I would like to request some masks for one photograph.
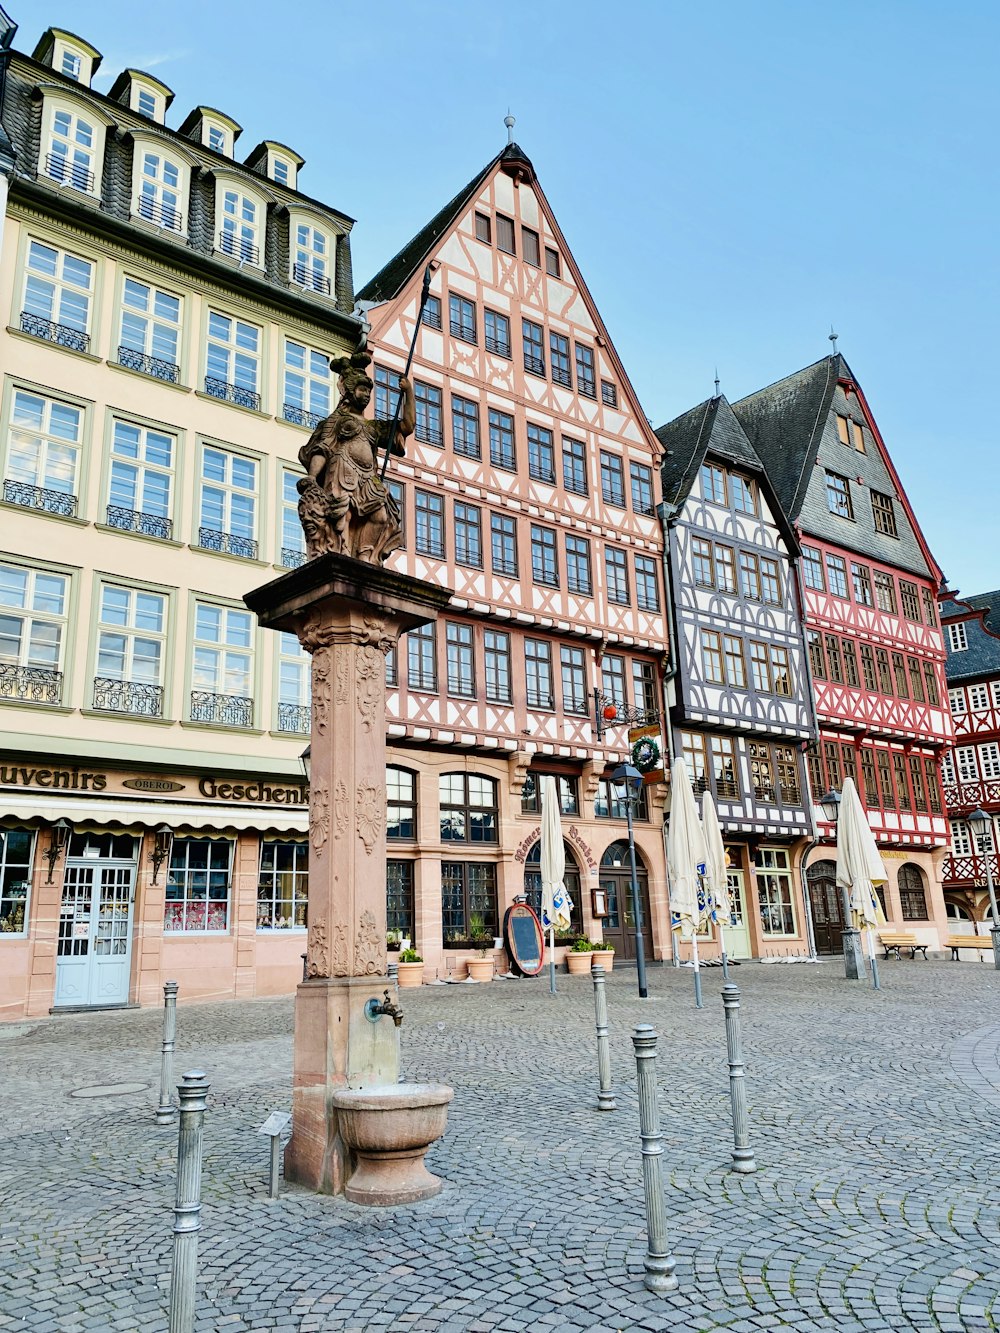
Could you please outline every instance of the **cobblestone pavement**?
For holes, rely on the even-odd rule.
[[[404,991],[404,1062],[407,1078],[449,1082],[456,1090],[447,1135],[427,1160],[449,1182],[439,1198],[394,1213],[361,1208],[287,1186],[277,1202],[266,1198],[267,1141],[253,1132],[271,1110],[289,1106],[292,1001],[284,998],[180,1008],[177,1069],[205,1068],[214,1088],[207,1124],[197,1333],[255,1330],[608,1330],[939,1330],[949,1333],[1000,1328],[1000,1213],[995,1150],[1000,1093],[1000,1025],[993,1026],[1000,977],[986,964],[884,963],[882,992],[843,979],[839,964],[739,967],[753,1140],[760,1170],[749,1177],[727,1171],[731,1146],[720,973],[705,972],[706,1009],[693,1008],[691,971],[651,968],[649,1000],[636,998],[634,972],[619,968],[608,981],[617,1112],[598,1113],[591,981],[560,976],[558,998],[549,997],[547,979]],[[155,1127],[160,1013],[131,1011],[61,1017],[0,1028],[0,1327],[51,1333],[165,1331],[176,1129]],[[658,1069],[666,1147],[667,1211],[681,1289],[666,1300],[646,1294],[641,1283],[645,1240],[631,1027],[652,1021],[661,1033]],[[79,1096],[113,1084],[140,1085],[141,1091]]]

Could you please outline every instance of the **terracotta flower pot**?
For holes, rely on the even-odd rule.
[[[397,982],[400,989],[420,987],[423,983],[424,962],[398,962],[398,969]]]
[[[595,950],[591,955],[592,962],[590,966],[602,966],[607,973],[613,970],[614,960],[615,955],[613,950]]]
[[[588,975],[591,969],[592,951],[577,952],[569,951],[566,955],[567,971],[572,975]]]
[[[492,957],[481,958],[477,957],[468,960],[467,966],[469,975],[475,982],[492,982],[494,975],[494,961]]]

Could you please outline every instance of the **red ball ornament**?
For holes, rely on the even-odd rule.
[[[613,721],[617,716],[617,707],[613,704],[606,704],[603,709],[603,719],[606,721]]]

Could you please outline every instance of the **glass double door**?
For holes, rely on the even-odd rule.
[[[727,957],[735,959],[749,959],[752,955],[746,909],[744,874],[742,870],[727,870],[727,883],[733,917],[731,923],[724,922],[724,934]]]
[[[127,1003],[129,994],[131,951],[134,862],[90,861],[84,862],[68,861],[65,868],[58,934],[55,1005],[101,1006]]]

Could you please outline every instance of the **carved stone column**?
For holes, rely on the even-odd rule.
[[[399,1073],[399,1031],[386,1016],[372,1022],[363,1014],[366,1001],[388,988],[386,949],[385,733],[385,656],[404,631],[435,620],[452,595],[449,590],[346,557],[324,555],[245,596],[245,601],[266,628],[295,633],[313,657],[307,977],[298,987],[295,1008],[293,1128],[285,1159],[286,1177],[323,1192],[341,1193],[351,1170],[349,1156],[341,1140],[331,1094],[336,1088],[395,1084]]]

